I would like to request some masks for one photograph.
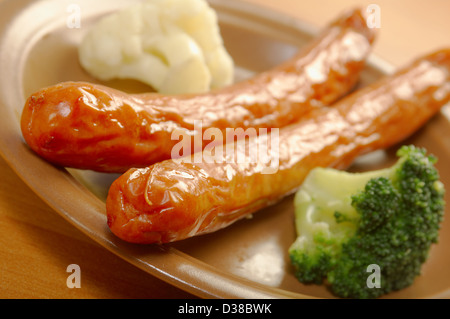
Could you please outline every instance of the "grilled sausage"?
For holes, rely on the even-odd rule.
[[[374,150],[387,148],[407,138],[450,101],[450,50],[443,50],[421,58],[395,73],[342,99],[333,106],[314,110],[297,123],[279,129],[278,144],[266,141],[276,137],[275,131],[248,139],[243,147],[236,148],[231,162],[224,146],[221,158],[211,152],[201,152],[201,160],[195,160],[196,154],[180,159],[173,159],[160,162],[145,168],[131,169],[114,181],[110,188],[106,203],[108,224],[112,232],[125,241],[137,243],[166,243],[212,232],[225,227],[249,214],[268,206],[297,190],[310,170],[318,166],[342,169],[347,168],[357,156]],[[250,156],[261,146],[267,146],[270,161]],[[276,171],[263,173],[270,163],[277,163]]]
[[[80,82],[65,82],[41,90],[33,94],[27,99],[22,113],[21,126],[23,137],[32,150],[52,163],[62,166],[106,172],[121,173],[132,167],[144,167],[159,161],[172,158],[172,149],[180,138],[172,135],[177,131],[192,136],[202,133],[194,127],[194,121],[200,120],[202,124],[201,132],[210,127],[221,129],[240,127],[244,128],[281,127],[296,121],[314,108],[330,104],[349,92],[357,82],[373,43],[375,31],[367,27],[365,18],[358,8],[342,15],[328,26],[320,35],[293,57],[281,65],[247,80],[222,89],[198,95],[183,95],[167,96],[155,93],[132,94],[95,84]],[[189,153],[199,150],[192,148]]]

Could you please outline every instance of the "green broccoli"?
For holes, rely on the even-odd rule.
[[[295,196],[295,223],[298,237],[289,249],[289,254],[297,279],[303,283],[325,284],[337,296],[347,298],[375,298],[392,291],[400,290],[412,284],[414,280],[421,272],[422,264],[427,260],[430,246],[438,241],[439,230],[444,214],[444,187],[439,178],[439,173],[435,167],[436,157],[426,154],[426,150],[413,146],[403,146],[397,151],[398,161],[392,167],[364,173],[355,173],[326,168],[317,168],[312,170]],[[368,265],[378,265],[380,272],[380,286],[371,288],[367,284],[369,275]]]

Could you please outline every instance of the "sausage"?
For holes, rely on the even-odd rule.
[[[360,9],[354,9],[340,16],[309,44],[298,52],[295,56],[278,66],[249,79],[225,88],[198,95],[165,95],[154,93],[130,94],[101,85],[83,82],[65,82],[39,90],[28,98],[22,111],[21,128],[25,141],[37,154],[56,165],[105,172],[122,173],[133,167],[144,167],[159,161],[188,154],[172,155],[173,148],[180,139],[172,134],[180,132],[190,136],[197,136],[210,127],[221,129],[240,127],[268,128],[285,126],[297,120],[312,109],[330,104],[348,93],[357,83],[375,37],[375,30],[367,27],[365,18]],[[200,145],[186,152],[190,153],[200,150],[204,145]],[[201,121],[201,130],[194,126],[196,120]]]
[[[230,161],[224,146],[221,159],[211,152],[202,151],[202,161],[195,161],[196,154],[183,158],[166,160],[143,168],[130,169],[112,183],[106,201],[107,223],[113,234],[128,242],[146,244],[171,242],[219,230],[246,216],[272,204],[297,190],[311,169],[318,166],[345,169],[360,155],[371,151],[387,148],[402,141],[422,126],[450,100],[450,49],[438,51],[418,59],[401,70],[349,95],[336,103],[333,107],[324,107],[313,111],[298,122],[280,129],[277,140],[275,131],[248,139],[244,147],[235,147],[234,160]],[[270,161],[261,157],[250,157],[256,149],[265,145],[268,151]],[[277,163],[276,170],[264,173],[264,169],[272,166],[273,162]],[[271,143],[272,138],[279,143]]]

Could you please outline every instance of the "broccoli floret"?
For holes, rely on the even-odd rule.
[[[440,228],[444,213],[444,187],[435,168],[436,158],[427,154],[425,149],[412,146],[403,146],[397,151],[398,161],[392,167],[364,173],[353,173],[327,168],[317,168],[312,170],[295,196],[295,220],[298,237],[289,249],[289,254],[297,279],[303,283],[325,284],[337,296],[347,298],[375,298],[390,292],[402,289],[410,285],[421,272],[421,267],[427,259],[431,245],[437,242]],[[373,273],[367,270],[369,265],[378,265],[379,272],[379,286],[368,285],[368,277]]]

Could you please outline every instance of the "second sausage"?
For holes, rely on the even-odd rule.
[[[371,48],[376,29],[370,29],[361,10],[355,9],[344,14],[334,21],[308,45],[292,58],[274,69],[261,73],[250,79],[222,89],[199,95],[181,95],[169,96],[153,93],[133,95],[107,87],[90,83],[68,82],[45,88],[31,95],[27,100],[22,113],[21,128],[25,140],[32,150],[50,162],[62,166],[106,172],[123,172],[132,167],[144,167],[153,163],[173,157],[173,147],[180,139],[174,133],[190,136],[201,135],[203,130],[213,127],[223,131],[227,128],[279,128],[296,121],[313,109],[333,103],[351,90],[357,82]],[[195,128],[194,121],[202,121],[201,130]]]

